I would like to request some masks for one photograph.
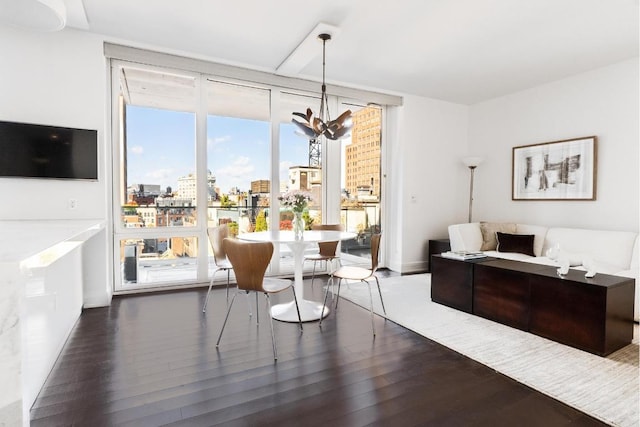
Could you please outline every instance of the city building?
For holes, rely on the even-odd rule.
[[[287,186],[288,190],[296,190],[311,191],[314,186],[322,185],[322,168],[317,166],[290,166],[288,174],[288,181]]]
[[[161,193],[160,185],[152,184],[134,184],[127,187],[127,199],[128,203],[134,203],[140,206],[143,205],[151,205],[155,203],[155,200]]]
[[[177,195],[182,199],[190,199],[195,205],[197,192],[196,177],[192,174],[188,174],[190,175],[179,177],[178,180]],[[207,201],[210,202],[217,200],[219,197],[217,193],[216,183],[216,179],[212,172],[208,170],[207,175]]]
[[[266,195],[270,193],[270,180],[256,180],[251,182],[251,193],[253,194],[257,194]]]
[[[380,108],[368,108],[357,111],[353,115],[354,125],[350,143],[345,147],[345,160],[346,178],[345,189],[349,194],[356,195],[361,200],[374,201],[380,198],[381,159],[380,155],[381,145],[381,130],[382,114]]]
[[[156,227],[176,227],[195,223],[194,212],[195,214],[195,204],[193,200],[189,198],[164,197],[156,199]]]
[[[158,216],[158,212],[157,208],[154,204],[153,206],[137,206],[136,210],[142,221],[143,227],[156,227],[158,222],[157,218]]]

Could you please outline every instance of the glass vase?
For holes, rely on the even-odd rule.
[[[303,233],[305,228],[305,224],[304,220],[302,216],[302,212],[294,212],[293,224],[293,228],[294,236],[295,240],[302,240],[303,238]]]

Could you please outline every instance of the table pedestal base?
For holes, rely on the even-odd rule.
[[[315,301],[300,299],[299,302],[300,317],[303,322],[307,322],[319,320],[322,317],[326,317],[329,313],[329,308],[325,307],[323,313],[323,304]],[[295,302],[291,300],[291,302],[275,305],[272,307],[271,312],[273,319],[286,322],[298,322],[298,317]]]

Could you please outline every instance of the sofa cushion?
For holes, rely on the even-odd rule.
[[[534,241],[534,245],[533,249],[536,257],[543,256],[543,249],[548,227],[536,225],[520,224],[516,224],[516,234],[531,234],[535,235]]]
[[[611,231],[582,229],[564,228],[549,228],[546,236],[544,252],[550,247],[558,245],[561,253],[563,252],[590,258],[595,262],[607,265],[607,270],[621,271],[629,269],[632,262],[632,254],[637,236],[637,232]]]
[[[521,253],[526,255],[535,256],[533,248],[535,236],[532,234],[528,235],[512,234],[508,233],[496,232],[497,247],[496,248],[498,252],[510,252]]]
[[[532,263],[536,264],[550,266],[555,267],[559,267],[559,263],[556,261],[550,258],[546,257],[533,257],[529,259],[526,261]]]
[[[483,242],[482,235],[479,224],[480,223],[466,223],[450,225],[448,228],[451,250],[454,251],[461,251],[476,252],[480,250]]]
[[[485,251],[484,254],[488,255],[486,256],[502,259],[513,260],[517,261],[530,262],[534,262],[537,258],[532,256],[514,252],[507,252],[489,251]]]
[[[586,255],[582,253],[573,253],[565,251],[561,249],[556,257],[559,261],[564,259],[568,260],[570,267],[574,267],[583,265],[583,262],[586,257]]]
[[[595,260],[590,260],[590,268],[599,273],[613,275],[619,275],[620,271],[617,265],[611,264],[603,261]],[[624,274],[621,275],[624,276]]]
[[[516,223],[500,223],[484,222],[480,222],[480,228],[482,235],[483,242],[480,250],[483,251],[491,250],[495,250],[497,246],[496,232],[509,233],[514,234],[516,231]]]
[[[626,270],[615,272],[616,275],[630,278],[635,279],[635,284],[634,307],[634,320],[640,323],[640,271],[637,269],[629,269],[631,270]]]

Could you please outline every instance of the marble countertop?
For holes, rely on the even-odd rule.
[[[104,228],[107,221],[100,219],[83,219],[80,220],[0,220],[0,263],[11,262],[21,262],[41,253],[64,242],[83,242]]]

